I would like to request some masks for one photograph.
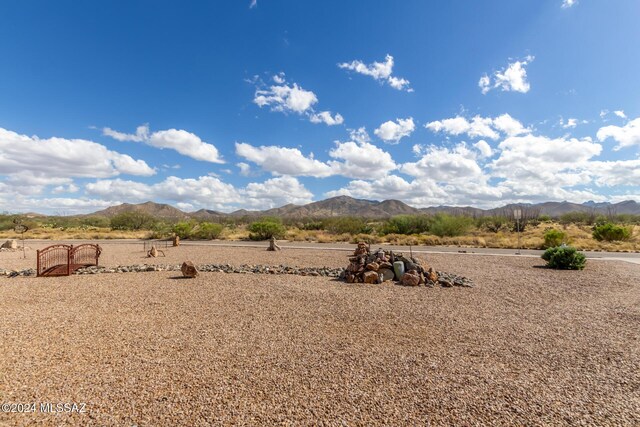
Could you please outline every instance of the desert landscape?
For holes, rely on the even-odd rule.
[[[50,278],[0,277],[0,386],[3,401],[20,403],[39,402],[85,402],[85,413],[0,413],[0,425],[309,425],[453,425],[637,425],[640,421],[640,332],[637,327],[640,316],[640,264],[591,260],[583,271],[547,270],[540,258],[484,256],[461,254],[426,254],[421,259],[436,269],[466,276],[474,282],[474,288],[409,287],[392,284],[349,284],[335,278],[293,275],[202,273],[195,279],[184,279],[179,271],[109,273]],[[344,268],[349,252],[287,248],[273,253],[257,247],[182,246],[163,249],[167,257],[147,258],[142,243],[105,243],[99,265],[175,264],[189,258],[197,264],[218,263]],[[36,246],[28,243],[27,260],[20,251],[0,251],[0,268],[15,269],[34,267]]]

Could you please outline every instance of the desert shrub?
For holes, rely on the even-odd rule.
[[[549,229],[544,234],[544,248],[550,248],[559,246],[563,243],[566,243],[567,235],[565,232],[559,230],[553,229]]]
[[[609,223],[605,223],[594,226],[592,236],[593,234],[593,238],[599,241],[619,241],[628,240],[631,236],[631,230],[626,227]]]
[[[0,231],[8,230],[13,229],[14,225],[13,220],[13,216],[6,215],[2,215],[1,217],[0,215]]]
[[[612,222],[618,224],[640,224],[640,215],[628,214],[618,214],[613,217],[613,218]]]
[[[551,221],[551,217],[549,215],[543,214],[538,217],[538,221],[543,222],[549,222]]]
[[[596,221],[596,217],[595,213],[591,212],[569,212],[560,216],[559,221],[562,225],[575,224],[579,224],[592,225]]]
[[[366,234],[372,231],[371,227],[367,225],[366,221],[364,219],[355,217],[346,216],[344,217],[328,218],[323,221],[323,228],[333,234],[343,234],[345,233],[353,235],[364,233]]]
[[[88,216],[90,217],[81,218],[79,221],[81,225],[89,226],[91,227],[106,228],[110,227],[110,221],[107,217],[97,216]]]
[[[279,238],[283,237],[286,231],[280,220],[278,218],[266,217],[250,224],[248,228],[250,232],[249,238],[252,240],[267,240],[272,237]]]
[[[450,237],[463,235],[470,229],[474,222],[472,218],[464,216],[453,216],[445,214],[436,214],[432,219],[429,228],[429,233],[441,237],[448,236]]]
[[[381,235],[396,234],[408,235],[413,234],[420,234],[428,231],[430,224],[430,217],[425,215],[399,215],[388,219],[381,225],[379,232]]]
[[[181,221],[174,224],[172,228],[172,232],[176,235],[182,239],[186,239],[190,237],[193,229],[194,229],[194,224],[190,222],[185,221]]]
[[[543,260],[547,261],[547,266],[555,269],[578,270],[584,269],[586,263],[586,259],[585,255],[577,251],[574,247],[562,245],[560,246],[549,248],[543,253],[542,258]]]
[[[132,211],[130,212],[123,212],[111,218],[110,223],[110,227],[114,230],[151,230],[156,222],[155,218],[148,214],[143,212]]]
[[[503,216],[485,216],[483,217],[479,217],[476,221],[476,227],[481,230],[484,230],[496,233],[509,227],[511,222],[507,217]]]
[[[224,228],[221,224],[208,222],[201,222],[196,228],[190,235],[192,238],[208,240],[215,239],[219,238]]]
[[[304,222],[300,227],[302,230],[315,231],[323,230],[324,229],[322,221],[311,221],[307,222]]]

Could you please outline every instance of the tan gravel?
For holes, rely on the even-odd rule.
[[[453,425],[640,425],[640,266],[623,263],[590,261],[583,272],[565,272],[536,268],[544,262],[529,258],[437,254],[427,258],[434,268],[471,277],[476,288],[409,288],[391,285],[350,285],[319,277],[252,275],[205,273],[193,280],[177,279],[172,272],[109,274],[42,279],[28,278],[0,278],[0,402],[86,402],[86,414],[0,414],[0,425]],[[329,266],[345,264],[345,254],[302,250],[269,253],[251,248],[180,248],[176,263],[187,255],[197,263],[216,262],[275,264],[274,257]],[[108,263],[134,264],[129,253],[104,253]],[[7,259],[2,253],[0,268]]]

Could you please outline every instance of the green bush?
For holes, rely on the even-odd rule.
[[[219,238],[224,228],[221,224],[215,223],[205,222],[201,222],[196,228],[190,235],[193,238],[197,239],[210,240]]]
[[[631,230],[628,228],[623,226],[615,225],[611,223],[606,223],[604,224],[596,225],[593,229],[593,238],[599,241],[619,241],[628,240],[631,236]]]
[[[463,235],[470,229],[474,222],[472,218],[464,216],[453,216],[445,214],[436,214],[432,219],[429,228],[430,233],[439,237],[443,237],[447,236],[451,237]]]
[[[182,239],[186,239],[190,237],[191,237],[191,233],[194,227],[192,223],[184,221],[182,221],[173,225],[172,229],[173,233]]]
[[[574,247],[563,245],[547,249],[542,256],[543,260],[547,261],[547,266],[555,269],[578,270],[584,269],[586,263],[586,259],[585,255],[577,251]]]
[[[408,235],[426,233],[430,227],[431,218],[425,215],[398,215],[386,220],[382,225],[379,231],[381,235],[396,234]]]
[[[593,212],[569,212],[560,216],[559,221],[562,225],[575,224],[581,224],[592,225],[596,220],[596,214]]]
[[[123,212],[111,218],[110,223],[110,227],[115,230],[151,230],[156,223],[156,219],[150,215],[143,212],[132,211],[130,212]]]
[[[283,237],[286,231],[280,220],[276,218],[266,217],[258,221],[251,223],[248,228],[250,232],[249,238],[252,240],[267,240],[272,237],[279,238]]]
[[[355,217],[346,216],[342,217],[328,218],[323,221],[323,228],[333,234],[342,234],[346,233],[354,235],[362,233],[369,233],[373,230],[369,227],[364,219]]]
[[[558,230],[554,229],[550,229],[545,232],[544,237],[544,248],[550,248],[559,246],[563,243],[566,243],[567,235],[565,232]]]

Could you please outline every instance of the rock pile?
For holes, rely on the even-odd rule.
[[[469,287],[473,286],[471,280],[467,278],[437,271],[413,257],[406,257],[401,253],[379,249],[373,253],[365,242],[359,242],[353,254],[349,259],[350,263],[341,277],[348,283],[366,283],[375,284],[394,280],[405,286],[418,286],[423,285],[432,287],[438,284],[444,287],[460,286]]]

